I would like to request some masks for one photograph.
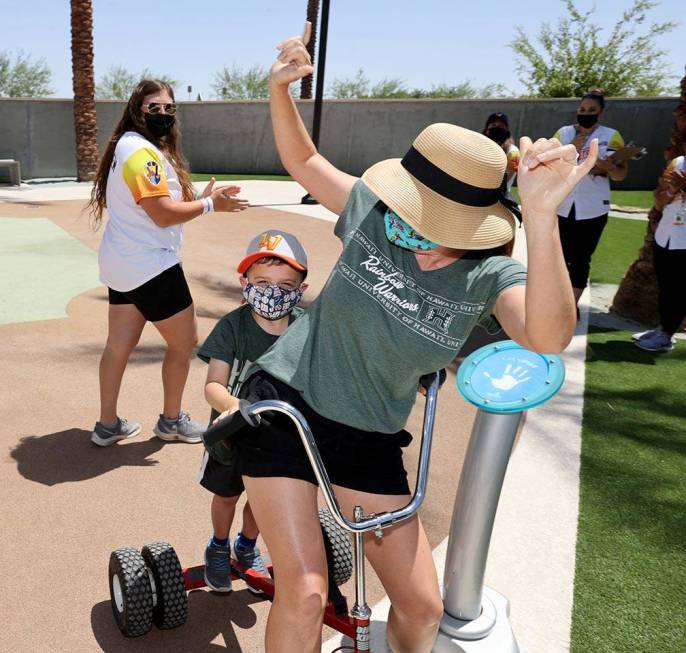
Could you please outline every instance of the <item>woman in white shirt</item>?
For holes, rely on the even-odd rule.
[[[686,292],[683,287],[686,270],[686,156],[681,156],[669,162],[655,196],[655,208],[662,211],[662,216],[655,229],[654,262],[658,288],[658,306],[660,323],[655,329],[633,335],[636,346],[649,351],[669,351],[673,349],[675,341],[674,335],[686,317]]]
[[[137,344],[146,321],[152,322],[165,340],[167,348],[162,368],[164,404],[153,433],[167,441],[200,442],[204,428],[181,409],[181,400],[197,335],[194,306],[181,266],[180,252],[183,234],[182,224],[211,211],[240,211],[247,207],[247,201],[234,198],[240,189],[236,187],[213,188],[213,180],[206,188],[202,198],[195,200],[188,167],[180,148],[180,134],[175,121],[176,108],[172,87],[160,80],[142,80],[131,95],[122,117],[109,141],[99,166],[89,205],[96,227],[101,221],[106,206],[108,219],[99,252],[100,279],[108,287],[109,303],[107,342],[100,362],[100,388],[101,412],[90,441],[102,447],[139,434],[142,425],[117,416],[117,402],[122,378],[131,352]]]
[[[562,247],[577,303],[586,286],[590,271],[591,259],[607,222],[610,205],[610,181],[622,181],[627,175],[627,164],[615,164],[610,157],[618,149],[624,146],[624,141],[617,130],[600,124],[600,120],[604,112],[605,102],[603,91],[593,90],[584,95],[578,108],[576,124],[561,127],[554,136],[563,144],[574,144],[578,152],[580,162],[586,159],[591,141],[597,138],[599,147],[598,159],[593,169],[571,192],[558,208],[558,220]]]

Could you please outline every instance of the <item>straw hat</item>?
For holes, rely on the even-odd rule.
[[[513,213],[518,214],[517,205],[506,197],[506,155],[497,144],[482,134],[450,124],[437,123],[427,127],[421,132],[404,158],[384,160],[370,167],[362,176],[364,183],[390,208],[427,239],[446,247],[477,250],[493,248],[507,243],[514,238],[515,220]]]

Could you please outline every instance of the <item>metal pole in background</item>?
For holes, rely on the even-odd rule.
[[[322,0],[322,8],[320,30],[320,42],[318,50],[318,55],[314,109],[312,129],[312,139],[315,146],[318,150],[321,122],[322,100],[323,96],[328,28],[330,0]],[[301,200],[301,204],[317,204],[318,202],[308,193]]]

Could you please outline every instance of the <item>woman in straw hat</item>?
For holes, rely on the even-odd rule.
[[[280,53],[271,70],[271,114],[278,151],[288,172],[325,206],[340,215],[334,231],[343,242],[343,251],[323,291],[305,315],[257,362],[257,371],[245,383],[242,394],[247,399],[279,398],[296,406],[308,419],[339,500],[349,517],[357,503],[368,512],[383,512],[404,506],[410,495],[401,453],[412,437],[403,428],[414,403],[418,378],[450,364],[475,324],[492,322],[492,313],[512,338],[531,350],[560,353],[571,339],[575,323],[574,298],[560,248],[556,206],[594,164],[596,145],[585,163],[577,167],[575,147],[544,139],[534,143],[523,137],[520,181],[529,260],[528,282],[523,266],[502,253],[514,241],[516,208],[505,199],[506,156],[497,144],[480,134],[449,124],[433,124],[421,132],[404,158],[379,162],[358,179],[335,168],[315,150],[287,88],[313,70],[306,48],[310,26],[302,37],[289,38],[279,46]],[[239,433],[236,445],[241,449],[245,487],[273,561],[277,584],[266,633],[266,653],[313,653],[320,650],[323,611],[327,598],[326,560],[317,514],[317,487],[297,433],[277,416],[267,425]],[[423,653],[431,650],[443,609],[431,549],[417,517],[390,528],[380,542],[372,537],[365,553],[391,599],[387,636],[394,653]]]

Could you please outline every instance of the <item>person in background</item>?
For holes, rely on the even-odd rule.
[[[662,211],[662,215],[655,229],[654,262],[658,288],[658,306],[660,322],[656,328],[633,336],[636,346],[648,351],[671,351],[676,341],[674,335],[686,317],[686,292],[683,281],[686,277],[686,156],[680,156],[669,163],[663,175],[663,179],[655,194],[655,208]]]
[[[515,180],[520,160],[520,152],[518,147],[514,143],[509,127],[508,116],[504,113],[500,112],[496,112],[489,115],[487,119],[482,133],[495,142],[502,148],[506,155],[507,159],[507,166],[506,170],[507,178],[507,191],[510,192]]]
[[[100,362],[100,418],[96,423],[90,438],[94,444],[105,447],[140,433],[141,425],[117,416],[117,402],[124,371],[147,321],[151,321],[166,342],[167,347],[162,367],[163,407],[154,429],[154,434],[162,440],[198,443],[205,428],[180,408],[193,350],[198,341],[194,305],[181,264],[180,254],[184,223],[212,211],[235,212],[247,208],[248,202],[233,197],[241,190],[236,186],[213,189],[212,180],[200,199],[195,199],[187,163],[181,151],[173,89],[161,80],[142,80],[132,94],[101,158],[88,208],[98,226],[107,207],[108,219],[99,250],[100,279],[108,288],[109,303],[107,340]]]
[[[600,124],[605,108],[604,92],[598,89],[590,91],[584,95],[578,108],[575,124],[561,127],[554,135],[563,145],[572,144],[577,148],[580,164],[587,158],[591,141],[597,138],[599,149],[598,160],[587,176],[567,196],[558,209],[559,232],[565,259],[577,304],[587,284],[590,271],[591,258],[597,246],[607,222],[610,205],[610,181],[622,181],[627,175],[627,164],[615,164],[610,157],[618,149],[624,146],[624,140],[617,130]]]

